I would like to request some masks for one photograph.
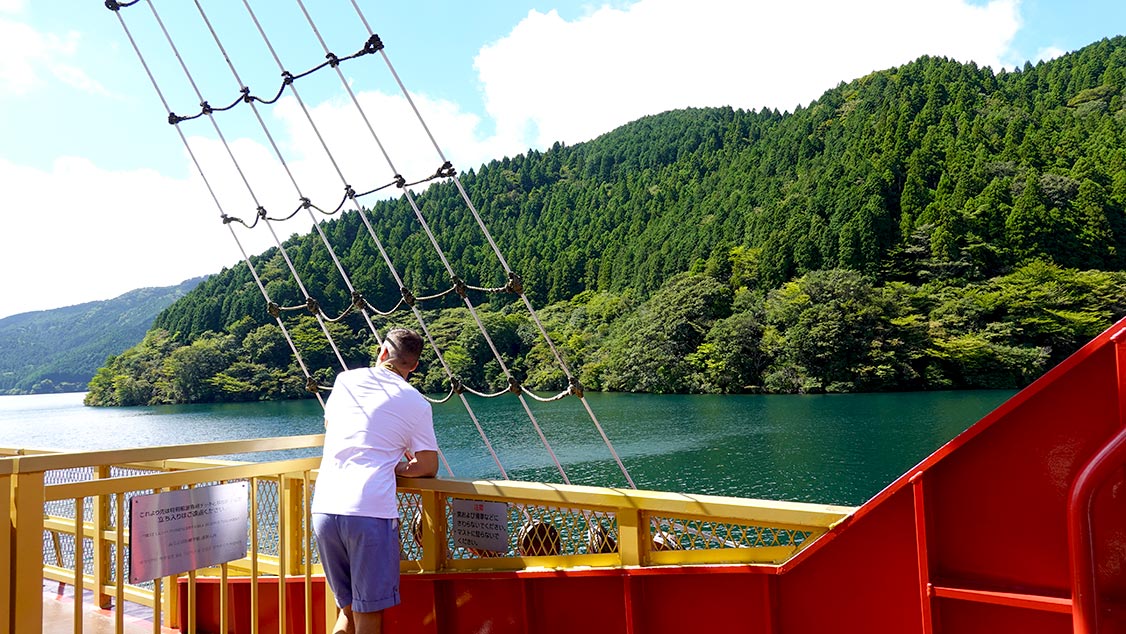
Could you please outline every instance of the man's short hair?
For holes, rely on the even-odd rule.
[[[384,339],[389,349],[389,357],[411,365],[419,360],[423,347],[423,340],[421,336],[412,330],[401,328],[389,330]]]

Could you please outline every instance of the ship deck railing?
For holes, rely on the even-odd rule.
[[[137,605],[155,633],[168,626],[195,633],[197,614],[213,615],[223,632],[235,618],[263,625],[264,631],[328,631],[336,616],[333,598],[322,577],[310,520],[310,505],[323,435],[301,436],[85,452],[0,448],[0,509],[5,509],[11,530],[0,535],[0,595],[0,634],[44,632],[44,580],[59,584],[58,597],[71,597],[71,630],[80,632],[91,608],[108,611],[115,632],[135,631]],[[783,565],[855,510],[849,507],[598,487],[511,481],[399,478],[401,569],[404,575],[453,575],[478,572],[530,572],[569,569],[639,569],[664,566]],[[246,481],[248,496],[247,555],[243,558],[150,581],[130,583],[129,502],[134,496]],[[303,450],[307,457],[271,459],[271,452]],[[233,455],[256,458],[253,462],[217,459]]]

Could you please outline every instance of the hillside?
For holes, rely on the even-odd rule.
[[[1026,383],[1123,310],[1121,273],[1126,263],[1126,38],[1116,36],[1047,62],[1004,73],[930,56],[841,85],[794,112],[691,109],[648,116],[587,143],[509,157],[461,173],[462,182],[534,303],[561,314],[559,328],[585,342],[570,352],[586,383],[604,389],[659,391],[800,391],[1014,386]],[[245,266],[218,273],[156,318],[149,354],[166,354],[209,333],[228,333],[235,340],[210,343],[235,360],[248,332],[264,338],[274,325]],[[503,285],[501,272],[452,183],[443,181],[417,196],[429,223],[462,279],[479,286]],[[402,198],[376,204],[368,215],[415,296],[448,289],[449,279]],[[322,225],[356,284],[373,306],[388,309],[401,297],[355,214],[346,213]],[[338,314],[351,302],[328,256],[312,234],[286,243],[303,279],[327,314]],[[209,367],[210,388],[153,396],[157,401],[263,397],[253,386],[263,369],[240,367],[236,373]],[[283,305],[305,304],[278,253],[271,251],[253,260],[273,299]],[[499,378],[451,312],[444,341],[467,353],[466,374],[491,386]],[[858,303],[871,309],[852,315],[870,328],[821,329],[800,308],[813,300],[839,306],[838,312],[818,319],[837,321]],[[558,377],[535,367],[536,345],[515,343],[509,352],[519,372],[548,389]],[[719,347],[728,360],[756,359],[737,368],[706,369]],[[349,358],[362,360],[367,342],[359,330]],[[854,337],[852,350],[833,350],[844,332]],[[497,305],[497,328],[515,319]],[[701,297],[696,314],[674,310]],[[108,381],[129,369],[106,368]],[[590,300],[604,313],[591,322]],[[325,373],[335,363],[322,355]],[[1032,306],[1019,293],[1035,294]],[[574,332],[576,319],[589,330]]]
[[[19,314],[0,319],[0,394],[18,394],[84,391],[95,370],[111,356],[118,354],[141,341],[157,314],[195,288],[204,278],[194,278],[172,287],[137,289],[110,300],[92,302],[56,309]]]

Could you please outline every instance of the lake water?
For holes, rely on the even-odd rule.
[[[821,395],[683,395],[587,394],[587,400],[639,488],[857,506],[1011,396],[1010,390],[881,394]],[[0,447],[103,449],[320,433],[324,427],[317,401],[124,408],[88,408],[81,405],[82,394],[0,396]],[[625,481],[579,400],[571,397],[555,403],[528,402],[573,484],[624,486]],[[517,398],[485,400],[469,396],[469,402],[511,479],[562,481]],[[439,444],[458,478],[498,478],[500,474],[460,400],[434,407]]]

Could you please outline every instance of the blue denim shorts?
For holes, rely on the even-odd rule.
[[[316,513],[312,517],[314,530],[318,543],[318,550],[327,581],[335,596],[337,607],[351,606],[353,612],[375,612],[400,604],[399,583],[400,548],[398,519],[389,519]]]

